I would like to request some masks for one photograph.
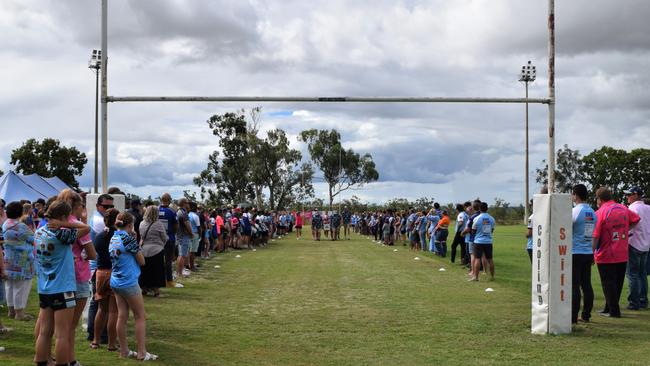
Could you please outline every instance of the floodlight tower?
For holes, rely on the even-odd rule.
[[[94,72],[96,77],[95,94],[95,146],[94,169],[94,188],[93,193],[98,193],[98,168],[99,150],[98,152],[99,134],[98,132],[99,128],[99,79],[101,66],[101,57],[102,51],[94,49],[92,52],[91,57],[88,63],[88,67]]]
[[[525,204],[524,202],[525,214],[524,221],[527,222],[530,212],[529,199],[529,126],[529,104],[527,100],[525,103]],[[536,80],[536,68],[529,60],[528,63],[522,67],[519,81],[524,83],[525,87],[525,97],[528,101],[528,85]]]

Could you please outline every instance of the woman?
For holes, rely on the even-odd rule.
[[[324,212],[322,216],[323,218],[323,226],[325,238],[329,239],[330,226],[330,216],[329,214]]]
[[[112,271],[110,281],[110,285],[115,295],[118,312],[118,318],[116,327],[120,348],[120,356],[124,358],[136,356],[138,360],[147,361],[154,360],[158,357],[146,351],[145,340],[146,326],[144,304],[141,290],[138,284],[138,279],[141,272],[139,267],[145,264],[144,255],[135,238],[134,217],[126,211],[117,215],[115,223],[116,230],[109,245],[109,251],[112,262]],[[129,315],[129,308],[134,313],[137,353],[130,350],[128,344],[126,336],[126,328]]]
[[[33,209],[31,204],[29,203],[24,203],[22,206],[22,210],[21,221],[31,229],[29,230],[34,230],[34,222],[32,214],[33,213]]]
[[[160,296],[159,287],[165,287],[164,248],[166,242],[168,238],[165,228],[162,222],[158,220],[158,206],[150,206],[146,209],[143,220],[140,224],[141,244],[142,252],[145,258],[145,264],[142,268],[142,272],[139,278],[139,284],[142,289],[144,294],[151,292],[154,297]]]
[[[119,212],[118,210],[113,208],[106,211],[104,216],[105,230],[95,236],[95,247],[97,254],[97,268],[95,274],[96,289],[94,298],[98,305],[98,309],[94,320],[93,335],[93,340],[90,346],[93,350],[99,348],[101,337],[105,327],[107,326],[108,340],[107,350],[112,351],[116,351],[116,335],[117,307],[115,297],[110,286],[110,280],[112,269],[112,264],[109,252],[109,245],[115,231],[115,221]]]
[[[8,317],[20,320],[30,320],[34,318],[30,315],[25,313],[25,310],[32,284],[32,279],[35,273],[33,244],[34,234],[32,230],[24,223],[20,221],[23,211],[23,207],[20,202],[10,202],[6,208],[6,220],[2,225],[2,231],[4,235],[4,259],[3,264],[6,278],[5,287],[6,300],[9,310]]]
[[[74,343],[74,333],[84,310],[87,302],[92,294],[90,280],[92,276],[90,269],[89,260],[96,260],[96,252],[89,234],[78,236],[72,248],[74,256],[74,262],[76,282],[76,288],[75,295],[76,305],[73,320],[70,331],[70,336],[72,356],[75,360]],[[80,195],[70,189],[64,189],[58,196],[58,200],[66,202],[71,208],[71,215],[67,217],[69,223],[81,223],[81,219],[85,216],[85,209]]]
[[[37,326],[36,354],[34,359],[37,366],[47,366],[50,354],[52,333],[56,336],[55,358],[58,364],[75,364],[72,335],[74,334],[73,323],[76,305],[75,294],[77,283],[75,276],[74,257],[72,246],[79,236],[85,236],[91,231],[89,226],[79,222],[70,222],[68,218],[72,210],[71,206],[63,200],[57,200],[50,205],[47,211],[48,224],[36,231],[34,239],[38,264],[37,268],[38,278],[38,289],[40,304],[39,320]]]

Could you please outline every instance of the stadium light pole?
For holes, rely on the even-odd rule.
[[[98,184],[99,146],[99,77],[101,66],[101,50],[94,49],[92,52],[91,57],[88,64],[89,69],[93,70],[96,78],[95,89],[95,125],[94,166],[94,186],[93,193],[98,193]]]
[[[525,209],[524,218],[525,223],[530,215],[529,196],[529,121],[529,104],[527,101],[525,104],[525,200],[524,207]],[[522,67],[519,81],[525,84],[525,98],[528,99],[528,85],[536,80],[536,67],[532,65],[532,61],[528,61],[528,63]]]

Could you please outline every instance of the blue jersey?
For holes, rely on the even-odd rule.
[[[419,217],[419,222],[418,231],[423,233],[426,232],[427,218],[426,216],[423,216]]]
[[[471,215],[467,221],[467,228],[469,229],[468,233],[465,238],[465,242],[468,243],[472,243],[474,242],[475,234],[472,230],[474,221],[479,215],[479,213],[475,213]]]
[[[77,238],[77,230],[62,228],[55,230],[51,230],[46,226],[37,230],[34,236],[34,241],[38,263],[37,267],[38,275],[38,294],[55,294],[76,291],[76,280],[74,264],[74,256],[72,252],[72,246]]]
[[[483,212],[477,217],[473,221],[473,225],[472,227],[475,231],[474,244],[492,244],[493,242],[492,234],[493,234],[495,226],[495,219],[486,212]]]
[[[432,214],[434,215],[429,215],[427,216],[427,220],[429,223],[429,230],[428,230],[430,234],[434,233],[435,229],[437,225],[440,220],[440,217],[436,214]]]
[[[173,210],[168,207],[164,206],[160,206],[159,211],[159,220],[163,223],[166,228],[167,234],[170,241],[175,241],[176,237],[175,236],[175,232],[174,227],[177,221],[176,214]]]
[[[572,224],[573,231],[572,242],[572,254],[593,254],[592,245],[593,232],[597,221],[596,215],[593,209],[588,205],[582,202],[572,209],[573,226]]]
[[[459,233],[463,231],[467,224],[469,217],[465,211],[459,213],[456,220],[455,233]]]
[[[189,220],[191,228],[193,233],[196,234],[199,232],[200,219],[198,215],[194,212],[189,212],[188,215]]]
[[[134,256],[141,251],[140,247],[135,239],[123,230],[119,230],[114,233],[109,245],[109,252],[112,264],[112,271],[110,279],[110,286],[113,288],[125,288],[134,286],[138,284],[138,279],[140,275],[140,268]]]

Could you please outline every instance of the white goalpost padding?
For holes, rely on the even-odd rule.
[[[572,288],[572,240],[571,197],[567,194],[539,194],[534,196],[533,229],[532,301],[531,333],[536,334],[565,334],[571,332]]]

